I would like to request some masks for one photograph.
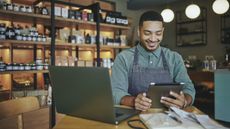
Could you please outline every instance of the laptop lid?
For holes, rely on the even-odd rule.
[[[117,119],[115,117],[111,87],[109,72],[107,68],[93,67],[74,67],[54,66],[50,66],[49,69],[53,90],[54,98],[57,110],[57,112],[69,115],[74,116],[95,120],[102,121],[107,123],[118,124],[121,119]],[[133,116],[130,115],[126,117]],[[122,118],[125,116],[120,116]]]
[[[151,83],[148,89],[147,93],[147,97],[151,99],[152,101],[152,106],[150,107],[155,108],[165,108],[165,107],[160,101],[161,97],[163,96],[167,97],[171,97],[171,98],[173,97],[169,95],[169,92],[172,91],[178,93],[182,90],[183,83],[161,83],[157,84],[155,83]]]

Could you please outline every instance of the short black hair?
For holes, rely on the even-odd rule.
[[[144,13],[143,13],[140,18],[139,22],[139,26],[142,26],[144,21],[159,21],[163,22],[163,18],[160,13],[153,11],[148,11]]]

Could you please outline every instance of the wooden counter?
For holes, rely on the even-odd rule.
[[[122,122],[118,125],[109,124],[101,122],[90,120],[85,119],[81,118],[68,116],[66,115],[59,121],[53,129],[132,129],[127,125],[127,121],[130,120],[139,118],[138,115],[137,115],[126,120]],[[198,114],[204,114],[201,111],[194,107],[190,107],[186,108],[186,111],[192,112]],[[147,112],[151,113],[156,112],[160,112],[163,110],[159,109],[151,109]],[[137,123],[137,126],[144,128],[145,128],[141,123]]]

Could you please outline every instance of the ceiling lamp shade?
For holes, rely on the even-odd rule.
[[[191,19],[193,19],[197,18],[200,14],[201,11],[199,6],[195,4],[190,4],[192,5],[187,6],[185,12],[186,16]]]
[[[229,7],[229,2],[226,0],[215,0],[212,5],[212,7],[213,11],[217,14],[223,14],[228,11]]]
[[[174,12],[170,9],[164,9],[161,13],[162,18],[163,16],[163,21],[167,23],[171,22],[174,18]]]

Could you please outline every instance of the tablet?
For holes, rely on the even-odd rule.
[[[150,107],[155,108],[163,108],[166,106],[160,102],[161,97],[163,96],[168,97],[173,97],[169,95],[170,90],[171,91],[175,92],[179,94],[182,89],[184,83],[161,83],[159,84],[155,83],[151,83],[148,89],[147,93],[147,97],[151,99],[152,101],[152,106]]]

